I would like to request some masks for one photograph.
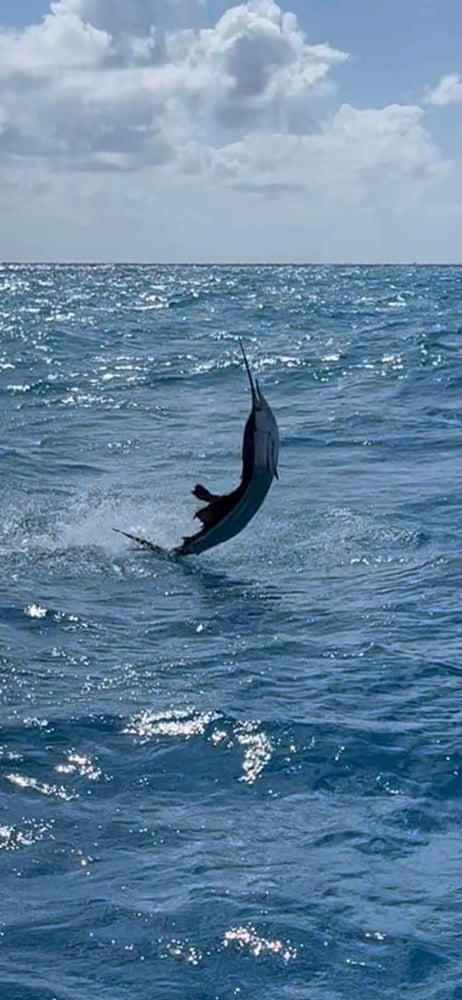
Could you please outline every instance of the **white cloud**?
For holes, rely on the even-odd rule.
[[[242,4],[228,10],[214,28],[196,34],[189,53],[190,66],[200,61],[209,68],[210,74],[218,88],[215,111],[222,125],[238,126],[243,122],[255,124],[263,120],[267,127],[275,123],[290,130],[292,114],[303,113],[309,99],[326,79],[332,67],[346,59],[346,54],[327,45],[308,45],[294,14],[283,13],[280,7],[271,0],[261,0],[254,3]]]
[[[0,80],[6,81],[17,78],[33,80],[38,74],[56,78],[63,69],[71,69],[77,67],[85,69],[102,65],[111,55],[111,36],[105,31],[99,30],[89,23],[83,22],[76,14],[63,12],[58,14],[48,14],[39,25],[32,25],[24,30],[0,31]]]
[[[18,32],[0,32],[0,63],[4,97],[16,124],[7,146],[10,153],[73,158],[76,166],[103,152],[128,156],[133,167],[158,162],[159,140],[163,158],[186,140],[220,141],[220,132],[239,136],[249,129],[290,128],[306,119],[309,99],[326,79],[332,67],[346,56],[327,45],[309,46],[293,14],[285,14],[273,0],[257,0],[228,9],[212,28],[157,32],[152,22],[153,4],[137,2],[115,4],[106,0],[61,0],[52,5],[51,13],[39,24]]]
[[[444,106],[462,102],[462,77],[454,72],[443,76],[437,85],[433,88],[427,88],[425,99],[427,103],[437,106]]]
[[[0,30],[0,167],[5,209],[15,241],[26,224],[13,221],[29,218],[41,229],[47,217],[55,218],[80,246],[91,231],[93,245],[107,244],[109,254],[133,219],[133,245],[140,245],[140,256],[150,256],[140,236],[145,218],[152,212],[157,224],[149,230],[149,239],[168,249],[174,225],[184,242],[185,218],[197,232],[209,241],[206,256],[218,256],[214,241],[223,240],[219,204],[227,215],[228,237],[241,210],[243,227],[253,218],[256,256],[264,256],[265,240],[278,237],[260,206],[270,198],[272,217],[282,227],[285,210],[292,219],[292,233],[305,216],[320,244],[326,239],[322,219],[330,217],[332,233],[354,222],[349,212],[359,211],[370,226],[369,212],[400,214],[450,169],[428,137],[421,107],[397,105],[359,110],[346,104],[315,126],[322,104],[315,102],[331,88],[334,72],[348,57],[330,44],[310,44],[295,15],[284,11],[274,0],[249,0],[230,8],[210,27],[184,27],[186,12],[198,9],[199,0],[55,0],[41,23],[18,30]],[[166,11],[181,11],[181,27],[168,27]],[[458,77],[445,78],[431,94],[436,94],[446,79],[462,88]],[[201,211],[188,210],[188,198],[192,198]],[[67,244],[63,256],[72,256]]]
[[[394,105],[379,109],[359,110],[344,104],[319,132],[305,135],[251,135],[240,141],[208,150],[209,168],[214,176],[233,186],[250,189],[258,193],[308,190],[330,202],[341,201],[352,204],[373,201],[378,192],[398,197],[401,189],[405,189],[407,198],[412,187],[414,199],[422,186],[445,175],[448,167],[431,143],[422,124],[423,112],[419,107]],[[183,155],[187,164],[191,150],[185,149]]]
[[[177,22],[179,14],[184,22],[194,17],[196,10],[207,0],[52,0],[51,9],[56,15],[71,13],[101,29],[107,31],[116,38],[125,35],[144,37],[148,36],[151,30],[164,21],[173,19]]]

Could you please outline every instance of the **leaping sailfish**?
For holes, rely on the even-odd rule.
[[[181,545],[167,552],[144,538],[121,532],[144,547],[171,557],[199,554],[234,537],[248,524],[263,503],[274,477],[278,478],[277,467],[279,444],[279,436],[277,424],[271,409],[264,397],[257,380],[253,378],[242,342],[239,340],[249,381],[252,400],[252,408],[244,429],[242,452],[242,471],[240,484],[232,492],[222,495],[212,493],[205,486],[198,484],[193,489],[193,495],[206,504],[194,514],[202,523],[201,529],[195,534],[184,537]]]

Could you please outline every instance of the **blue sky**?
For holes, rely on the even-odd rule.
[[[462,259],[461,221],[462,59],[462,4],[453,0],[388,0],[387,4],[346,0],[249,0],[240,4],[209,0],[55,0],[52,16],[44,0],[2,0],[0,19],[0,165],[5,223],[0,234],[0,257],[179,259]]]

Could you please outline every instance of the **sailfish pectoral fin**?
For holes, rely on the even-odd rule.
[[[209,503],[219,499],[219,495],[214,494],[210,492],[207,488],[200,484],[197,484],[192,491],[193,495],[197,497],[200,500]]]

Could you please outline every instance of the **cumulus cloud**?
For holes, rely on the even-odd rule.
[[[177,21],[181,19],[185,24],[188,19],[195,18],[195,12],[208,0],[52,0],[51,7],[52,12],[57,15],[69,13],[76,15],[82,20],[110,33],[115,38],[126,35],[134,37],[146,38],[154,28],[173,19]]]
[[[159,5],[158,0],[102,0],[55,0],[51,4],[51,9],[54,15],[58,17],[70,14],[103,30],[108,31],[113,35],[126,32],[135,35],[144,35],[149,34],[150,29],[158,23]]]
[[[210,174],[231,186],[273,196],[278,193],[305,190],[332,202],[339,201],[352,204],[371,201],[379,190],[398,196],[400,188],[413,189],[415,195],[423,185],[443,176],[449,168],[432,145],[422,123],[424,113],[420,107],[391,105],[382,109],[356,109],[345,103],[319,132],[304,135],[284,134],[253,134],[239,141],[207,150],[208,166]],[[200,155],[197,146],[183,149],[183,164],[190,172],[203,169],[204,151]]]
[[[0,80],[4,83],[18,78],[25,80],[42,76],[55,77],[64,69],[80,68],[85,69],[102,65],[111,54],[111,37],[107,32],[95,28],[92,24],[83,22],[78,16],[72,13],[61,12],[48,14],[39,25],[32,25],[23,30],[0,31]]]
[[[183,15],[198,8],[199,0],[55,0],[41,23],[18,30],[0,29],[0,166],[4,183],[22,173],[28,177],[29,205],[38,204],[40,184],[51,177],[59,195],[79,171],[78,196],[100,184],[124,197],[123,215],[139,185],[146,205],[151,187],[157,190],[199,190],[201,178],[208,178],[207,193],[219,190],[234,212],[234,198],[258,194],[277,202],[292,194],[316,211],[318,205],[365,206],[409,201],[448,170],[426,131],[421,107],[397,105],[359,110],[346,104],[315,126],[323,105],[315,102],[329,91],[335,72],[349,56],[328,43],[314,44],[308,40],[296,16],[283,10],[274,0],[247,0],[227,9],[210,27],[186,27]],[[445,77],[426,99],[431,103],[449,103],[440,96],[462,87],[459,77]],[[166,10],[182,11],[181,27],[169,25]],[[137,171],[136,185],[127,180],[126,173]]]
[[[216,104],[216,112],[223,124],[255,123],[263,119],[267,128],[276,122],[290,130],[294,114],[300,113],[316,90],[326,79],[332,67],[346,59],[346,54],[327,45],[309,45],[293,13],[283,13],[274,0],[262,0],[256,3],[242,4],[227,11],[214,28],[196,35],[190,57],[195,62],[200,60],[209,65],[220,92]]]
[[[41,23],[19,31],[0,31],[0,75],[4,97],[16,122],[17,146],[10,136],[10,148],[19,154],[39,155],[66,156],[78,165],[105,151],[130,157],[133,168],[159,161],[171,150],[171,159],[184,143],[205,137],[219,144],[221,131],[242,135],[250,128],[291,130],[306,119],[309,102],[335,65],[346,58],[345,54],[327,45],[309,45],[293,14],[286,13],[272,0],[256,0],[228,9],[212,28],[160,31],[154,23],[155,5],[149,0],[132,0],[118,4],[104,0],[57,0]]]
[[[427,103],[437,106],[444,106],[462,102],[462,77],[454,72],[443,76],[434,88],[427,88],[425,99]]]

